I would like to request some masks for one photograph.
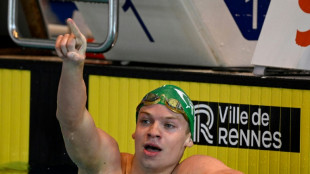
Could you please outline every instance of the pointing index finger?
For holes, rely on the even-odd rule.
[[[68,27],[69,25],[70,30],[76,37],[80,37],[81,35],[81,33],[74,21],[70,18],[68,18],[67,21]]]
[[[67,21],[67,23],[71,31],[75,36],[76,37],[76,41],[77,45],[81,46],[80,47],[78,51],[81,53],[84,53],[86,49],[86,40],[83,34],[82,34],[77,26],[74,21],[70,18],[68,18]]]

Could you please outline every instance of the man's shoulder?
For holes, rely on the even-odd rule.
[[[225,165],[224,163],[217,159],[210,156],[202,155],[194,155],[184,160],[179,164],[174,173],[177,174],[188,173],[192,173],[199,174],[199,173],[203,174],[210,173],[214,174],[218,173],[227,174],[241,174],[241,172],[234,170]]]
[[[194,155],[192,156],[191,156],[182,161],[178,166],[184,170],[186,170],[184,169],[191,171],[198,169],[201,170],[211,171],[223,168],[228,168],[224,163],[217,159],[210,156],[202,155]]]

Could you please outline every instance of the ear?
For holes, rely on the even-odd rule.
[[[135,139],[135,131],[132,135],[132,138]]]
[[[189,135],[186,140],[185,143],[185,147],[192,147],[193,145],[193,141],[191,137],[191,133],[189,133]]]

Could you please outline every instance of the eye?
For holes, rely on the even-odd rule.
[[[166,129],[174,129],[176,126],[174,124],[170,123],[165,123],[164,126]]]
[[[148,119],[141,119],[140,122],[142,125],[148,125],[152,122]]]

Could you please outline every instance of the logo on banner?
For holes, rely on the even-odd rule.
[[[270,0],[224,0],[224,1],[228,8],[233,18],[242,34],[245,39],[250,40],[258,40],[261,31],[266,15],[270,2]]]
[[[300,108],[277,107],[269,106],[248,105],[244,105],[224,103],[202,102],[194,101],[195,109],[195,120],[194,143],[201,145],[208,145],[228,147],[244,148],[251,149],[270,150],[292,152],[300,152]]]
[[[214,115],[212,110],[208,105],[202,104],[198,104],[194,106],[195,110],[195,124],[197,124],[197,126],[195,126],[203,136],[205,140],[206,141],[210,144],[213,144],[213,136],[210,132],[211,128],[212,129],[214,122]],[[194,135],[194,142],[200,142],[200,136],[197,136]],[[202,123],[200,123],[200,117],[204,117],[208,120],[206,122]],[[196,137],[197,137],[197,141],[196,138]]]

